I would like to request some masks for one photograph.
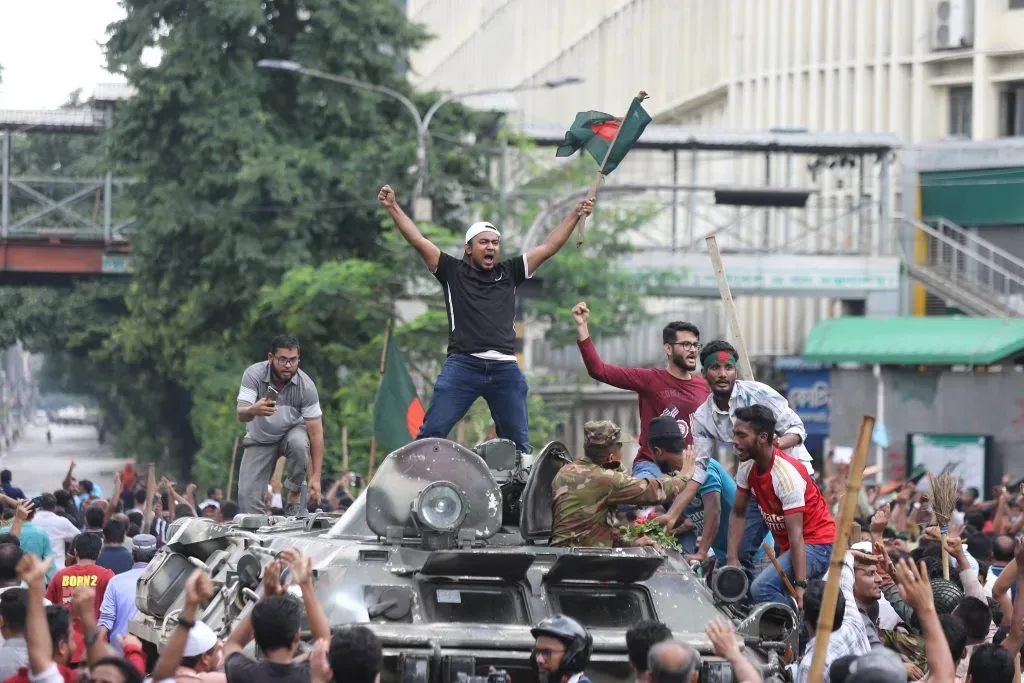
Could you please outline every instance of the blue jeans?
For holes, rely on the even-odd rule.
[[[754,580],[750,589],[751,598],[753,603],[775,602],[792,605],[794,604],[774,566],[768,565]],[[833,548],[832,544],[805,544],[805,552],[806,580],[822,577],[827,571]],[[794,577],[791,559],[791,552],[787,551],[777,558],[787,577],[793,582]]]
[[[521,452],[530,453],[527,406],[528,384],[517,363],[513,361],[486,360],[469,355],[455,354],[447,358],[435,383],[433,396],[418,435],[418,439],[433,437],[447,438],[451,430],[466,414],[474,402],[481,397],[485,399],[495,425],[497,437],[512,440]]]
[[[745,518],[745,529],[739,553],[739,561],[752,577],[755,570],[754,558],[758,551],[768,532],[768,528],[757,503],[751,495],[748,502]]]

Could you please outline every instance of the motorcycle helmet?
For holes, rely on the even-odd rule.
[[[531,634],[535,639],[540,636],[548,636],[560,640],[565,646],[565,651],[560,662],[558,670],[552,674],[552,678],[556,680],[582,672],[588,664],[593,648],[593,639],[590,633],[576,620],[565,615],[559,614],[547,618],[541,621],[531,630]],[[535,656],[531,658],[532,667],[537,671],[537,661]]]

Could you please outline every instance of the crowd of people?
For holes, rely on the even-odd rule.
[[[167,644],[157,657],[128,631],[138,579],[165,540],[156,523],[166,525],[176,517],[202,515],[223,521],[238,511],[216,486],[197,504],[191,484],[182,494],[165,478],[151,501],[152,524],[145,526],[146,487],[129,466],[116,478],[113,494],[104,500],[95,484],[75,480],[73,464],[61,489],[27,501],[8,470],[0,473],[0,502],[13,510],[13,522],[0,530],[0,681],[71,682],[85,676],[104,683],[140,683],[144,678],[209,683],[255,677],[374,683],[383,667],[381,644],[371,630],[356,626],[331,630],[314,592],[310,559],[291,548],[268,566],[261,600],[224,640],[195,617],[214,592],[209,576],[197,569],[187,582],[185,606]],[[1024,644],[1024,598],[1016,592],[1024,575],[1024,543],[1017,541],[1022,525],[1021,496],[1000,485],[985,502],[974,489],[965,489],[944,543],[951,577],[943,580],[943,540],[932,518],[927,488],[910,482],[888,494],[868,485],[858,501],[862,536],[852,539],[841,566],[840,590],[825,659],[825,681],[976,681],[1012,683],[1019,677],[1019,657]],[[791,563],[786,568],[808,577],[799,594],[758,590],[758,581],[769,570],[783,584],[773,565],[759,571],[752,585],[750,601],[789,601],[800,610],[804,648],[792,657],[795,681],[807,682],[829,566],[811,570],[812,545],[828,546],[812,527],[834,519],[849,472],[842,466],[820,483],[798,460],[781,455],[775,440],[775,423],[769,408],[757,404],[736,409],[733,437],[741,457],[735,477],[714,460],[716,474],[730,530],[724,542],[712,541],[707,553],[737,565],[748,516],[744,504],[797,506],[786,497],[799,490],[806,517],[814,500],[821,518],[802,529],[805,564]],[[607,422],[587,424],[588,449],[575,465],[598,465],[601,476],[647,486],[637,501],[621,494],[608,504],[661,503],[666,514],[698,469],[693,447],[685,447],[676,419],[657,418],[648,427],[652,460],[673,484],[660,486],[660,479],[634,478],[612,464],[621,445],[619,429]],[[653,683],[696,682],[702,655],[690,644],[675,639],[664,623],[642,622],[631,627],[625,641],[637,680]],[[533,660],[540,681],[584,681],[594,642],[584,626],[563,614],[537,624]],[[716,654],[731,661],[737,681],[759,681],[730,624],[714,622],[706,630]],[[793,526],[782,522],[769,535],[781,557],[792,556]],[[779,484],[754,482],[777,468],[764,464],[767,454],[783,462],[783,497],[771,499]],[[616,545],[616,523],[608,522],[608,537],[573,539],[581,545]],[[286,599],[280,576],[286,566],[303,602]],[[298,630],[303,619],[314,637],[314,648],[302,655]],[[254,639],[262,654],[257,662],[241,652]],[[581,475],[570,464],[562,470],[573,479]],[[695,539],[702,547],[704,530]]]
[[[332,630],[314,590],[311,560],[297,549],[286,549],[265,568],[261,599],[223,640],[196,616],[215,593],[210,575],[197,568],[186,582],[184,605],[162,651],[154,653],[127,630],[134,613],[137,581],[166,540],[166,527],[176,518],[201,515],[222,522],[240,512],[219,487],[210,487],[204,500],[195,503],[196,486],[190,484],[182,494],[169,479],[162,477],[150,503],[148,526],[146,522],[147,488],[130,463],[115,478],[112,494],[105,499],[96,483],[75,479],[73,462],[60,489],[28,500],[8,469],[0,473],[0,501],[11,513],[12,522],[0,530],[0,680],[9,683],[69,683],[86,680],[102,683],[140,683],[144,680],[213,683],[273,680],[361,683],[378,683],[383,663],[382,644],[370,629],[358,625]],[[593,638],[579,622],[563,615],[542,620],[532,631],[536,643],[532,662],[540,681],[583,680],[593,651]],[[661,622],[642,622],[627,633],[630,661],[639,680],[662,683],[691,679],[700,668],[701,656],[692,646],[672,639],[672,632]],[[729,623],[708,624],[708,634],[717,654],[732,662],[743,681],[757,681],[757,672],[741,653],[741,644]],[[282,514],[280,484],[271,482],[263,511]],[[328,489],[342,508],[351,501],[342,477]],[[289,587],[281,580],[284,568],[301,595],[301,603],[284,596]],[[300,627],[304,621],[312,635],[313,647],[301,653]],[[254,640],[262,656],[256,661],[242,652]]]
[[[805,633],[792,665],[797,683],[809,681],[816,633],[837,534],[836,522],[849,476],[849,465],[836,463],[828,477],[817,471],[803,442],[806,433],[801,419],[778,392],[763,383],[737,379],[738,352],[723,339],[701,344],[696,326],[676,321],[663,329],[666,368],[622,368],[601,361],[589,335],[589,308],[582,302],[573,308],[583,365],[594,379],[638,393],[641,422],[638,452],[628,473],[622,469],[622,429],[607,420],[584,424],[584,454],[555,477],[552,545],[574,546],[657,545],[649,536],[622,533],[635,520],[656,519],[673,535],[693,565],[711,568],[722,563],[745,568],[751,581],[747,603],[783,602],[797,609]],[[1021,650],[1024,645],[1024,598],[1016,600],[1016,587],[1024,569],[1024,493],[1009,491],[1007,477],[985,502],[975,489],[965,488],[946,536],[933,521],[927,482],[919,475],[897,487],[864,486],[857,501],[861,535],[844,554],[840,567],[838,603],[826,650],[824,680],[879,681],[942,680],[1010,682],[1019,679]],[[730,471],[715,457],[723,447],[739,456],[735,469]]]
[[[222,486],[209,486],[206,498],[196,501],[197,484],[188,484],[182,492],[168,477],[161,477],[147,506],[147,481],[138,476],[131,462],[115,476],[112,490],[106,498],[97,482],[76,479],[73,460],[59,489],[28,498],[9,469],[0,472],[0,504],[8,521],[0,528],[0,682],[23,683],[38,681],[72,683],[83,676],[102,683],[135,683],[150,674],[155,680],[174,679],[215,683],[225,679],[220,660],[232,650],[201,623],[180,640],[173,639],[158,661],[127,628],[136,612],[136,589],[139,579],[167,539],[169,526],[176,518],[201,516],[220,522],[233,520],[240,511],[236,502],[225,498]],[[343,511],[353,501],[348,472],[325,484],[329,494],[315,507]],[[278,470],[266,488],[261,512],[283,515],[287,493]],[[208,599],[209,579],[198,572],[189,583],[189,605],[193,597]],[[305,559],[291,551],[282,555],[301,589]],[[265,626],[278,623],[277,616],[269,612]],[[238,664],[236,680],[245,675],[244,664]]]

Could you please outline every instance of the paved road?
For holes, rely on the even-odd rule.
[[[109,443],[99,445],[96,428],[89,426],[58,425],[54,424],[50,426],[53,438],[52,446],[46,443],[46,427],[28,426],[16,444],[0,458],[0,468],[12,470],[14,485],[19,486],[29,497],[59,488],[72,459],[76,462],[75,476],[80,480],[87,479],[98,483],[105,497],[110,495],[115,473],[121,469],[125,461],[114,457]]]

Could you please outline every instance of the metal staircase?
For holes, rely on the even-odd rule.
[[[955,224],[941,218],[929,219],[930,224],[913,218],[901,217],[901,229],[916,231],[924,240],[923,250],[919,245],[917,254],[907,256],[905,260],[909,276],[926,287],[931,293],[940,296],[965,313],[979,316],[1004,318],[1024,316],[1024,261]]]

